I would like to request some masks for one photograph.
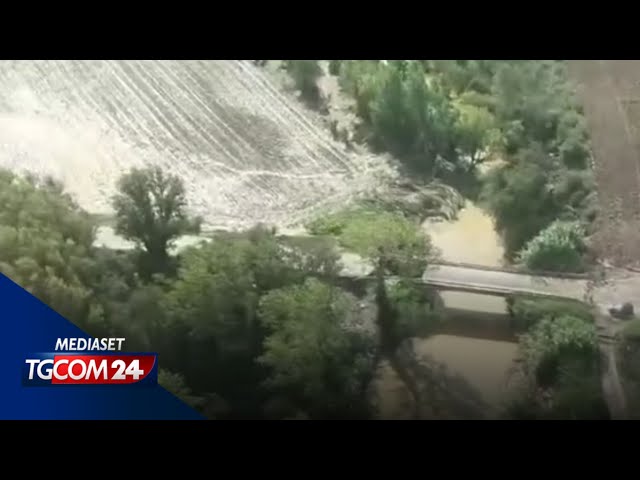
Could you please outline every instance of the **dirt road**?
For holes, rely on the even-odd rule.
[[[569,62],[570,73],[577,86],[577,93],[584,107],[591,136],[601,213],[599,217],[594,238],[594,246],[601,259],[617,267],[640,267],[640,61],[582,60]]]

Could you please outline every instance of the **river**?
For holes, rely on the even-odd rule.
[[[426,339],[413,339],[413,349],[417,357],[427,356],[446,366],[448,373],[461,375],[482,398],[489,408],[485,413],[486,418],[496,417],[504,402],[508,388],[508,375],[517,354],[517,345],[509,330],[505,299],[496,297],[456,292],[443,292],[442,296],[448,313],[442,331]],[[423,225],[444,260],[491,266],[501,266],[504,251],[490,215],[468,201],[454,221],[437,221],[429,220]],[[408,419],[411,413],[411,397],[387,362],[383,362],[379,369],[376,387],[379,417],[383,419]]]

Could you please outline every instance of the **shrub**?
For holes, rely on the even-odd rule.
[[[287,60],[285,63],[285,67],[293,79],[297,88],[299,89],[303,97],[308,100],[317,100],[319,97],[319,92],[316,81],[322,76],[322,70],[317,60]]]
[[[380,213],[377,209],[371,208],[367,208],[353,207],[317,218],[307,223],[306,228],[312,235],[327,235],[339,237],[343,232],[347,224],[361,218],[374,218]]]
[[[407,281],[401,281],[396,283],[388,288],[388,297],[397,313],[395,326],[396,328],[396,338],[403,339],[413,337],[424,337],[432,333],[441,320],[441,318],[438,313],[431,304],[431,300],[424,290],[424,286]]]
[[[598,351],[595,325],[587,323],[583,319],[567,315],[556,318],[545,318],[535,325],[530,332],[521,337],[521,348],[524,355],[525,372],[534,375],[538,385],[545,387],[554,385],[558,379],[561,369],[569,365],[573,368],[578,368],[585,372],[592,372],[597,369]]]
[[[555,319],[562,316],[569,316],[582,319],[584,322],[593,323],[594,319],[590,306],[584,303],[564,300],[546,299],[534,299],[517,297],[509,301],[510,307],[510,312],[515,330],[522,332],[526,332],[538,322],[544,318],[548,318]]]
[[[339,75],[342,61],[340,60],[330,60],[328,66],[329,73],[332,75]]]
[[[581,225],[576,222],[570,222],[556,221],[527,243],[519,254],[519,259],[529,268],[536,270],[543,270],[563,272],[581,272],[585,271],[584,258],[586,247],[584,242],[585,232]]]

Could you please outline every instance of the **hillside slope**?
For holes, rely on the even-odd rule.
[[[95,213],[109,213],[109,197],[119,176],[133,166],[158,165],[182,177],[188,189],[190,204],[195,213],[202,215],[209,226],[232,228],[250,225],[258,221],[281,224],[292,222],[317,206],[342,203],[352,194],[367,189],[376,182],[374,171],[384,166],[382,160],[345,151],[295,100],[280,91],[261,70],[247,61],[6,61],[0,62],[0,166],[52,175],[62,180],[83,207]]]

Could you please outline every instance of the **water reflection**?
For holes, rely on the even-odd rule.
[[[448,400],[450,405],[457,405],[452,412],[437,411],[436,418],[490,418],[498,416],[507,393],[509,375],[517,354],[517,343],[507,315],[505,299],[498,297],[458,292],[441,292],[446,310],[446,321],[437,334],[425,339],[414,338],[411,342],[412,355],[423,365],[418,370],[424,375],[433,376],[434,365],[446,366],[447,387],[465,393],[471,399],[465,404],[460,404],[452,391]],[[445,222],[426,221],[424,227],[445,260],[490,266],[502,266],[504,250],[491,217],[479,207],[468,202],[455,221]],[[412,412],[411,396],[388,363],[384,361],[380,366],[376,387],[380,419],[410,419]],[[426,418],[434,418],[427,413],[423,412]]]

